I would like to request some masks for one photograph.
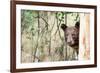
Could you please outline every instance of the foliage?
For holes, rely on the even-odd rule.
[[[25,10],[21,10],[21,33],[22,31],[21,36],[22,36],[21,38],[22,56],[22,62],[38,62],[42,61],[40,62],[47,61],[60,61],[65,60],[64,57],[64,50],[63,50],[65,47],[64,35],[63,32],[60,27],[63,23],[67,25],[67,24],[69,20],[69,18],[71,18],[70,23],[74,22],[79,21],[79,13],[67,12],[63,12],[43,11]],[[32,59],[29,59],[30,58]],[[28,59],[30,60],[27,60]]]

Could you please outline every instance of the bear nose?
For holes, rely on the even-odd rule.
[[[73,41],[67,41],[67,44],[72,45],[73,45]]]
[[[73,41],[70,41],[66,43],[71,46],[75,44],[74,43]]]
[[[71,45],[73,43],[71,41],[67,41],[67,43]]]
[[[72,45],[74,44],[74,42],[73,38],[69,37],[67,40],[67,44]]]

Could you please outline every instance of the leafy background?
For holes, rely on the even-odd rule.
[[[65,52],[64,51],[65,47],[64,34],[63,30],[61,28],[61,24],[66,24],[68,26],[74,26],[76,22],[80,20],[79,14],[81,13],[73,12],[62,12],[58,11],[60,12],[52,11],[44,11],[28,10],[21,10],[21,51],[22,49],[21,54],[21,62],[23,63],[30,62],[28,63],[32,62],[36,62],[53,61],[62,61],[66,60],[65,55],[64,57]]]

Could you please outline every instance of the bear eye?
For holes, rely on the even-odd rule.
[[[72,34],[72,37],[75,38],[77,37],[76,34]]]
[[[72,34],[72,36],[75,36],[75,34]]]

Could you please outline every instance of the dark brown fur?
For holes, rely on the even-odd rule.
[[[76,22],[75,26],[69,27],[64,24],[61,25],[62,30],[63,28],[65,39],[66,45],[67,45],[73,49],[71,50],[75,50],[77,54],[78,57],[78,53],[79,41],[79,22]],[[72,58],[68,57],[71,59],[69,60],[76,59],[74,57]],[[72,54],[69,55],[72,56]],[[67,52],[69,51],[68,49]]]

